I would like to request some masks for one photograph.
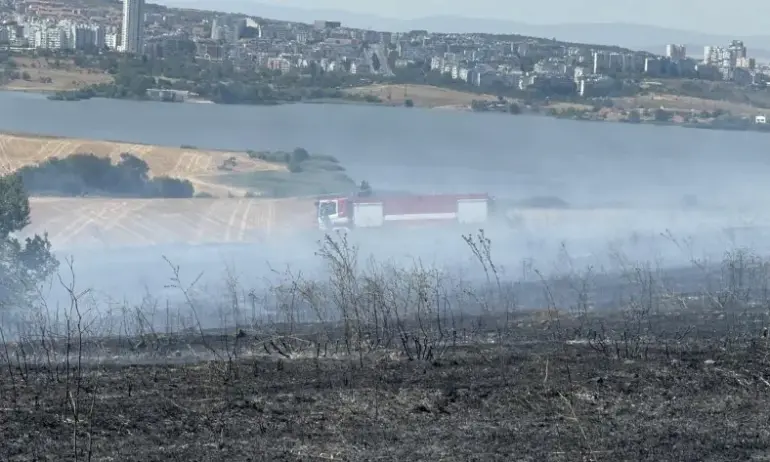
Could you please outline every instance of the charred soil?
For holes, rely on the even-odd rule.
[[[349,354],[339,341],[313,345],[300,334],[277,336],[244,329],[236,335],[208,336],[187,333],[121,349],[121,342],[98,342],[102,349],[80,348],[84,353],[56,362],[29,359],[18,344],[7,343],[0,378],[0,460],[129,460],[133,461],[284,460],[408,460],[595,461],[770,460],[770,347],[762,327],[768,322],[766,309],[756,307],[734,311],[690,308],[648,315],[643,322],[622,312],[567,315],[553,311],[517,313],[502,329],[477,327],[448,334],[452,339],[442,354],[423,360],[408,360],[395,348]]]

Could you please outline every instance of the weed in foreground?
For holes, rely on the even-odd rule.
[[[182,293],[185,305],[162,307],[148,295],[140,306],[102,309],[75,284],[73,263],[69,261],[70,281],[59,279],[72,301],[65,311],[32,306],[24,318],[0,325],[0,428],[4,428],[0,449],[2,460],[368,460],[764,460],[770,452],[770,433],[765,421],[770,383],[770,349],[768,343],[767,263],[745,251],[729,252],[719,266],[697,262],[689,272],[675,276],[657,266],[618,261],[619,275],[571,267],[560,277],[539,276],[529,283],[511,283],[492,258],[491,243],[482,233],[464,238],[485,276],[479,284],[416,262],[409,269],[360,259],[356,249],[343,237],[326,236],[317,253],[327,266],[327,280],[310,280],[287,269],[265,293],[242,289],[231,271],[226,278],[226,298],[205,304],[172,263],[172,285]],[[204,326],[203,307],[217,313],[219,328]]]

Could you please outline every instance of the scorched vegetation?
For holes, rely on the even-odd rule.
[[[363,259],[343,236],[327,236],[319,245],[318,256],[327,264],[327,279],[311,280],[290,271],[278,274],[276,283],[266,292],[251,291],[232,274],[225,277],[225,297],[208,297],[195,287],[195,278],[169,262],[170,284],[181,294],[186,306],[176,306],[148,296],[140,306],[98,306],[86,288],[77,287],[72,263],[58,281],[70,296],[70,305],[59,309],[29,300],[21,317],[3,323],[0,351],[0,459],[5,460],[190,460],[405,460],[596,461],[767,460],[770,455],[770,347],[766,329],[770,302],[768,262],[743,250],[727,253],[723,262],[695,261],[689,275],[702,282],[701,290],[683,292],[670,273],[646,264],[625,261],[621,274],[603,275],[592,269],[565,271],[563,277],[551,278],[530,267],[523,281],[514,283],[504,269],[495,264],[492,243],[481,233],[464,237],[481,278],[467,279],[419,264],[406,268]],[[215,312],[220,328],[210,329],[202,319]]]

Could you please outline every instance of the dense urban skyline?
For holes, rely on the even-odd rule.
[[[36,2],[19,7],[27,13],[15,14],[13,24],[0,27],[0,39],[19,49],[35,48],[89,50],[108,48],[151,57],[182,55],[213,62],[228,62],[239,68],[267,69],[283,73],[317,71],[365,76],[394,77],[394,69],[409,73],[411,69],[428,69],[454,82],[477,87],[498,86],[522,91],[535,88],[582,96],[609,94],[625,81],[635,82],[632,77],[681,77],[729,81],[745,86],[767,86],[770,70],[767,62],[748,55],[743,39],[717,40],[700,47],[690,47],[687,43],[672,41],[658,47],[653,53],[643,50],[564,42],[560,44],[546,38],[513,37],[506,39],[415,31],[407,33],[349,27],[342,20],[316,20],[311,23],[284,23],[268,19],[201,11],[159,11],[154,7],[142,14],[144,0],[125,0],[121,16],[115,7],[105,9],[96,17],[104,18],[94,23],[90,14],[54,6],[42,7]]]

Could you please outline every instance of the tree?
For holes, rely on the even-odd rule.
[[[310,155],[309,155],[308,151],[303,148],[295,148],[291,154],[290,163],[298,164],[305,161],[309,159]]]
[[[124,168],[136,182],[144,182],[148,180],[150,168],[148,164],[142,159],[130,153],[124,153],[126,152],[120,154],[119,166]]]
[[[62,159],[52,157],[37,165],[28,165],[21,168],[16,172],[21,179],[26,191],[38,194],[51,194],[73,196],[92,194],[122,197],[193,197],[192,185],[182,180],[167,178],[159,182],[157,177],[150,179],[150,168],[144,160],[130,153],[122,153],[118,164],[113,164],[109,157],[99,157],[93,154],[74,154]],[[168,192],[169,196],[161,196]]]
[[[404,103],[405,106],[410,108],[414,106],[414,103],[412,99],[406,99]]]
[[[362,197],[366,197],[371,196],[373,192],[371,186],[368,181],[364,180],[360,182],[358,195]]]
[[[189,198],[194,196],[194,187],[190,181],[177,179],[164,176],[160,176],[152,179],[151,184],[154,188],[147,192],[150,197],[170,198]]]
[[[517,115],[522,113],[521,108],[518,104],[514,103],[511,103],[509,107],[509,112],[512,114]]]
[[[673,116],[674,115],[670,112],[660,108],[655,110],[654,115],[654,119],[657,121],[662,122],[666,122],[671,120]]]
[[[482,112],[490,110],[488,105],[485,101],[481,100],[472,100],[471,103],[471,109],[475,112]]]
[[[372,68],[375,72],[379,71],[381,67],[381,63],[379,58],[376,52],[374,52],[371,59],[372,61]]]
[[[24,190],[22,181],[20,176],[14,175],[0,177],[0,241],[7,239],[11,233],[21,230],[29,224],[30,207],[28,198]]]
[[[388,65],[390,69],[395,69],[396,67],[395,63],[399,56],[397,51],[393,50],[392,50],[388,52],[387,59]]]
[[[637,123],[641,122],[641,117],[638,110],[631,110],[629,113],[627,120],[631,123]]]
[[[38,235],[26,238],[23,242],[13,235],[27,226],[30,222],[30,209],[29,200],[20,176],[15,174],[0,176],[0,310],[11,310],[23,308],[30,302],[36,293],[38,285],[53,274],[57,270],[59,263],[51,252],[51,245],[46,234],[42,237]]]

